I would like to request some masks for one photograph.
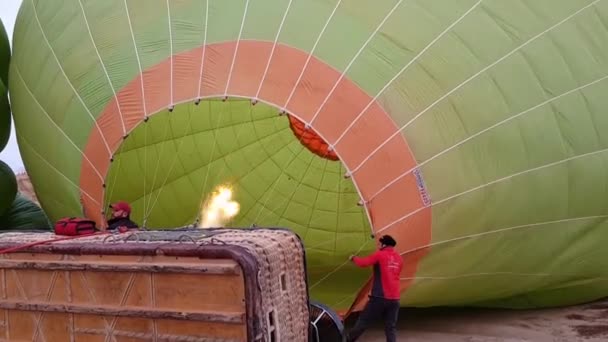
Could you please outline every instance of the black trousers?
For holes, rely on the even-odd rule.
[[[354,327],[347,336],[347,342],[353,342],[357,340],[372,323],[380,318],[384,320],[386,340],[388,342],[396,342],[396,323],[397,323],[400,306],[399,300],[390,300],[371,296],[369,301],[364,309],[361,313]]]

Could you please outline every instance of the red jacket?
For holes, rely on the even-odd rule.
[[[400,298],[400,276],[403,265],[403,261],[400,254],[395,251],[392,247],[386,247],[366,257],[354,257],[353,260],[356,265],[360,267],[365,267],[373,265],[374,273],[374,278],[371,296],[395,300]]]

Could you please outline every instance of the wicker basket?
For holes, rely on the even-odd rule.
[[[288,229],[188,229],[97,235],[33,246],[0,256],[0,340],[11,341],[284,341],[307,341],[309,325],[308,291],[304,250],[299,237]],[[0,250],[57,238],[52,233],[0,233]]]

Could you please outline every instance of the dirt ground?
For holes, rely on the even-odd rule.
[[[398,329],[398,341],[469,342],[493,342],[502,341],[509,342],[532,341],[580,341],[591,342],[608,341],[608,300],[568,308],[518,311],[514,310],[458,309],[405,309],[401,311]],[[360,342],[377,342],[385,341],[382,325],[378,325],[364,334]]]

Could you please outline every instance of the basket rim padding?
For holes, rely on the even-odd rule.
[[[307,313],[310,303],[305,247],[299,235],[288,228],[277,228],[255,227],[256,228],[165,229],[119,234],[108,234],[93,236],[87,236],[77,239],[27,247],[17,252],[22,253],[61,254],[74,255],[120,255],[188,257],[215,259],[233,259],[243,270],[245,285],[247,337],[248,341],[254,341],[266,335],[265,322],[258,322],[256,317],[266,317],[264,291],[272,290],[263,286],[262,282],[273,280],[259,278],[264,269],[275,270],[277,265],[281,268],[277,272],[299,272],[295,276],[303,278],[297,293],[306,296],[298,298],[305,301]],[[261,257],[259,250],[265,253],[278,241],[272,237],[289,236],[299,245],[299,251],[289,251],[289,253],[302,252],[303,265],[301,269],[287,269],[288,260],[282,263],[276,260],[270,260],[270,264]],[[22,232],[12,232],[0,233],[0,250],[19,246],[28,243],[55,238],[56,235],[47,231],[32,231]],[[298,319],[291,322],[300,331],[309,332],[309,320],[302,322]],[[152,237],[156,235],[161,236],[161,241],[139,241],[140,237]],[[108,239],[108,236],[116,237],[125,236],[122,240]],[[138,240],[129,239],[133,234],[139,235]],[[162,242],[162,235],[172,240]]]

